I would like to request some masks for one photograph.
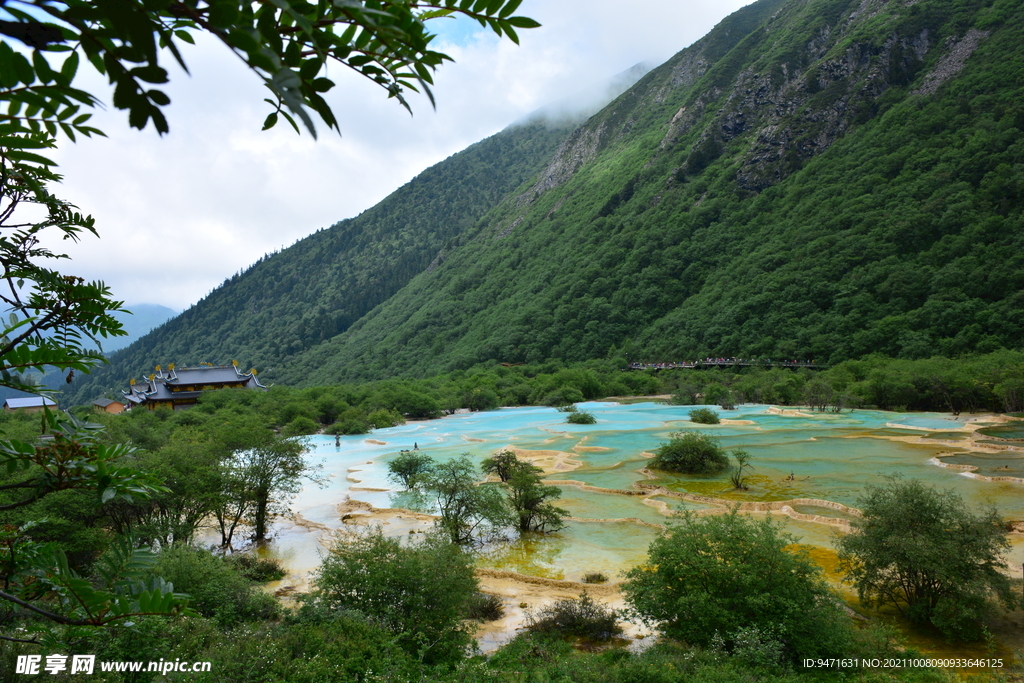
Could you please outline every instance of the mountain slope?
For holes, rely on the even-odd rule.
[[[575,361],[616,352],[636,358],[682,358],[708,354],[814,358],[833,362],[876,352],[909,357],[1020,347],[1024,334],[1024,147],[1020,138],[1024,123],[1024,8],[1012,2],[824,0],[782,3],[761,1],[731,16],[707,37],[654,71],[570,136],[538,182],[505,199],[477,232],[434,271],[423,274],[344,334],[289,361],[281,375],[291,381],[326,381],[436,372],[489,361],[521,362],[553,357]]]
[[[244,272],[232,277],[197,304],[122,351],[112,354],[110,366],[98,369],[75,384],[71,398],[80,402],[126,382],[128,377],[147,372],[157,363],[194,364],[205,361],[227,362],[233,358],[272,374],[278,362],[344,332],[353,322],[403,287],[411,277],[444,258],[446,246],[520,183],[537,172],[572,128],[571,124],[552,125],[542,120],[528,120],[478,143],[428,169],[365,213],[316,232],[281,252],[266,256]]]
[[[224,360],[225,353],[259,367],[270,381],[305,384],[432,373],[480,363],[604,357],[683,359],[706,355],[796,357],[834,362],[877,352],[912,358],[1020,347],[1024,338],[1024,69],[1024,7],[1010,0],[760,0],[723,20],[711,33],[655,70],[571,133],[530,126],[496,136],[439,165],[373,209],[266,259],[157,332],[114,357],[114,372],[88,380],[92,390],[158,363]]]

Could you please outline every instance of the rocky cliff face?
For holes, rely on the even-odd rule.
[[[831,17],[820,17],[821,6],[813,7],[819,25],[807,40],[795,45],[786,31],[809,10],[808,3],[786,3],[749,34],[726,27],[683,51],[638,85],[629,96],[624,96],[565,141],[531,191],[531,198],[561,185],[592,160],[612,139],[628,135],[640,109],[681,101],[668,118],[656,154],[685,153],[679,169],[685,177],[696,175],[729,149],[741,144],[737,181],[743,189],[756,192],[778,183],[809,159],[825,150],[857,123],[864,123],[880,113],[879,102],[891,88],[902,88],[915,81],[928,62],[932,67],[915,94],[930,94],[956,75],[988,33],[974,29],[940,40],[932,27],[902,15],[891,19],[892,28],[881,36],[868,25],[886,11],[915,5],[905,0],[851,0],[832,3]],[[769,51],[739,70],[731,59],[738,52]]]

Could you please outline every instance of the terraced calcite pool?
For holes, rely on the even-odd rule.
[[[375,431],[372,435],[342,437],[338,446],[333,436],[311,436],[312,457],[322,459],[331,483],[325,488],[306,487],[293,503],[295,521],[281,523],[271,551],[285,559],[293,574],[284,582],[302,589],[305,573],[316,567],[335,529],[380,522],[388,535],[406,535],[430,527],[430,517],[401,510],[410,501],[387,480],[387,463],[402,449],[418,449],[440,460],[468,453],[477,461],[508,447],[537,462],[564,491],[559,505],[572,513],[570,527],[556,534],[491,543],[481,549],[478,565],[484,569],[510,571],[544,580],[579,581],[586,572],[601,571],[616,581],[620,572],[644,560],[648,545],[673,511],[687,509],[706,514],[724,510],[726,505],[741,502],[743,509],[777,515],[802,542],[817,547],[814,556],[829,566],[833,535],[846,527],[866,486],[895,473],[956,491],[972,506],[995,506],[1006,519],[1024,521],[1024,443],[1011,441],[1021,423],[976,434],[975,429],[998,422],[999,417],[867,411],[819,414],[752,404],[721,412],[725,424],[710,426],[692,424],[687,417],[691,407],[653,404],[581,403],[599,419],[596,425],[570,425],[555,409],[532,407],[459,415]],[[680,428],[713,433],[727,449],[744,449],[753,456],[749,491],[733,491],[725,475],[713,477],[655,474],[643,470],[649,453]],[[1019,574],[1024,546],[1017,537],[1008,561]]]

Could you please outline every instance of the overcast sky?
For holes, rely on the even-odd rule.
[[[262,84],[223,46],[204,40],[184,53],[192,76],[173,70],[168,113],[171,131],[167,136],[128,128],[126,113],[114,110],[100,112],[93,120],[109,137],[66,143],[54,155],[65,178],[59,194],[95,216],[102,238],[87,238],[77,245],[58,245],[74,259],[61,270],[110,284],[115,296],[130,303],[157,303],[179,310],[189,307],[237,271],[319,229],[366,210],[426,168],[496,132],[541,106],[600,86],[610,77],[644,61],[659,64],[709,31],[718,21],[750,0],[525,0],[517,13],[538,19],[543,28],[520,32],[519,47],[470,22],[443,19],[431,22],[439,36],[436,46],[456,59],[436,73],[436,112],[424,98],[412,97],[413,117],[373,85],[336,66],[328,75],[338,84],[328,98],[339,120],[342,135],[321,129],[318,141],[283,124],[268,132],[259,130],[268,111]],[[108,101],[110,91],[99,80],[82,83]]]

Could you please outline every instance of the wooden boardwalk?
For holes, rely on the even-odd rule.
[[[829,365],[807,361],[782,361],[760,360],[730,359],[704,359],[706,360],[662,363],[647,363],[633,362],[625,370],[654,370],[724,368],[752,367],[797,369],[801,368],[818,369],[826,369]]]

